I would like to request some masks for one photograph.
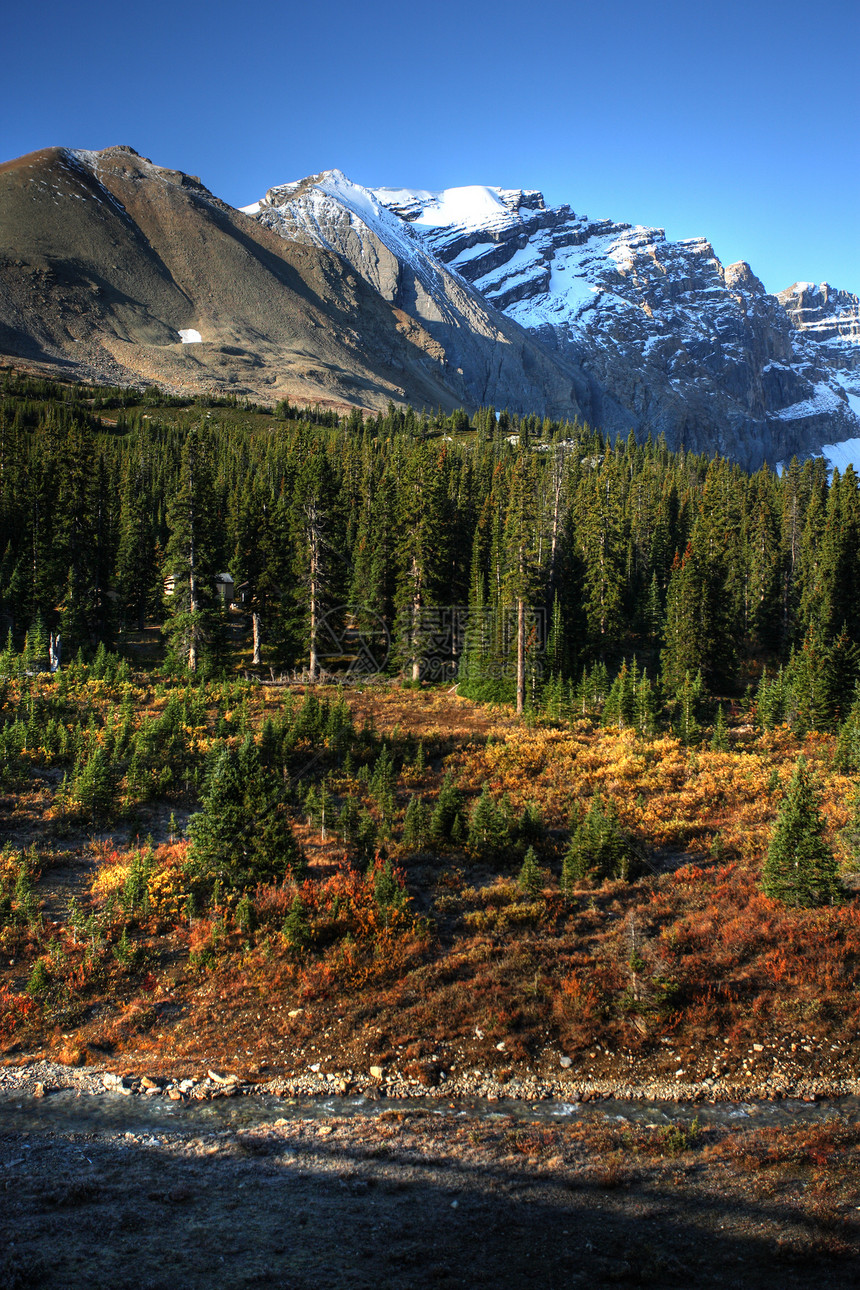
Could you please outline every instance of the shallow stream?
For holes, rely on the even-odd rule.
[[[548,1100],[537,1102],[430,1099],[374,1099],[363,1096],[284,1098],[268,1095],[223,1097],[210,1100],[174,1102],[162,1097],[128,1096],[113,1092],[92,1095],[68,1089],[51,1092],[41,1099],[12,1090],[0,1091],[0,1133],[41,1132],[95,1134],[116,1134],[121,1132],[190,1134],[226,1132],[265,1126],[276,1120],[361,1116],[374,1117],[388,1111],[407,1112],[481,1120],[513,1119],[531,1123],[561,1123],[584,1119],[657,1126],[697,1120],[703,1126],[745,1127],[784,1126],[795,1123],[819,1123],[834,1117],[851,1121],[860,1119],[860,1097],[849,1097],[811,1102],[787,1099],[779,1102],[709,1103],[642,1102],[607,1100],[582,1104]]]

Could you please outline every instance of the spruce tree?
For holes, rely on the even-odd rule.
[[[405,814],[402,839],[403,846],[413,848],[420,848],[426,840],[429,828],[429,811],[420,796],[412,795]]]
[[[533,847],[529,847],[525,854],[518,878],[518,885],[525,894],[533,898],[538,896],[542,893],[544,884],[544,874],[539,864]]]
[[[471,811],[467,839],[467,843],[470,849],[481,855],[490,855],[504,846],[508,840],[508,829],[504,817],[490,794],[489,785],[484,783],[480,797],[476,801]]]
[[[224,746],[216,753],[208,776],[200,811],[189,820],[189,860],[192,874],[208,888],[217,882],[222,889],[245,890],[261,882],[279,881],[289,875],[297,877],[303,869],[303,857],[294,836],[282,795],[280,777],[262,765],[252,741],[248,739],[238,754]]]
[[[537,553],[539,546],[541,520],[534,457],[525,455],[518,458],[509,480],[508,505],[505,519],[504,540],[506,567],[504,593],[508,604],[514,607],[516,612],[516,714],[522,714],[525,708],[527,649],[527,612],[534,601],[537,578]]]
[[[176,661],[192,672],[197,670],[205,647],[213,644],[219,625],[219,617],[216,609],[214,580],[217,573],[215,528],[217,517],[211,458],[211,445],[204,430],[198,426],[191,426],[184,443],[179,481],[168,512],[170,535],[167,551],[166,573],[172,581],[171,592],[165,599],[167,614],[166,630]]]
[[[825,824],[819,808],[819,795],[804,758],[800,756],[781,807],[771,839],[762,874],[762,890],[769,896],[791,906],[812,907],[836,903],[839,899],[840,887],[837,863],[833,852],[824,837]]]
[[[449,771],[442,784],[430,822],[430,836],[433,842],[440,843],[451,840],[454,828],[458,821],[462,830],[461,812],[462,795],[454,783],[453,772]]]
[[[324,618],[341,597],[341,554],[342,536],[338,522],[337,478],[323,441],[307,435],[298,446],[301,457],[295,479],[291,510],[291,522],[294,547],[294,590],[301,619],[301,630],[308,660],[308,676],[311,681],[318,680],[321,667],[320,654],[329,654],[339,642],[341,627],[335,626],[333,636],[322,627]]]
[[[723,706],[721,703],[718,708],[712,736],[710,743],[710,747],[712,751],[728,752],[730,747]]]
[[[116,572],[117,588],[125,626],[132,625],[139,631],[143,631],[147,611],[156,608],[160,598],[159,575],[156,559],[153,501],[143,460],[139,460],[127,468],[122,487]]]
[[[601,795],[595,795],[584,819],[573,830],[563,865],[563,878],[566,891],[578,881],[585,879],[629,878],[631,869],[632,852],[620,828],[614,804],[610,799],[605,805]]]

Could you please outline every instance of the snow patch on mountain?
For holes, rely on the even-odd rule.
[[[476,185],[446,189],[436,193],[420,193],[422,209],[413,222],[420,227],[448,227],[454,224],[462,226],[483,225],[488,221],[504,215],[507,209],[498,190]],[[419,199],[419,193],[412,193],[413,198]]]
[[[815,416],[842,411],[845,400],[840,398],[828,384],[820,382],[815,385],[813,394],[809,398],[775,411],[772,415],[784,420],[790,420]]]
[[[827,461],[830,468],[844,472],[847,467],[851,466],[857,471],[860,466],[860,437],[834,444],[822,445],[821,454]]]

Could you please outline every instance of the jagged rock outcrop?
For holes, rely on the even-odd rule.
[[[663,231],[578,216],[568,205],[548,210],[540,193],[467,188],[436,193],[376,188],[373,196],[413,227],[434,255],[553,351],[581,369],[588,379],[585,415],[611,433],[664,434],[671,445],[720,452],[754,468],[764,459],[773,463],[858,434],[860,423],[824,355],[799,337],[780,301],[768,293],[745,262],[724,267],[704,238],[669,243]]]
[[[783,292],[778,293],[778,298],[794,326],[808,345],[816,350],[826,364],[835,372],[847,395],[849,403],[860,416],[860,299],[857,295],[831,287],[828,283],[797,282]]]

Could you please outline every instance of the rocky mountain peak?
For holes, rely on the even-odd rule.
[[[764,286],[746,261],[739,261],[725,267],[725,279],[726,285],[730,290],[735,289],[759,295],[767,294]]]
[[[466,354],[466,326],[486,337],[505,335],[494,309],[530,334],[541,350],[562,365],[571,378],[570,405],[609,433],[664,434],[670,445],[723,453],[754,467],[860,434],[851,393],[821,347],[798,334],[796,321],[777,298],[769,294],[746,260],[723,267],[706,237],[668,241],[664,229],[578,215],[570,205],[548,207],[541,192],[476,185],[440,190],[361,187],[334,170],[294,184],[278,186],[248,212],[282,236],[328,247],[344,258],[375,290],[424,325],[465,373],[474,360]],[[818,287],[814,306],[801,292],[797,318],[817,309],[818,332],[851,330],[851,304]],[[521,407],[524,400],[502,384],[487,401]]]
[[[825,281],[820,284],[805,282],[797,282],[777,296],[798,331],[812,333],[819,340],[848,339],[860,344],[860,298],[856,295],[833,287]]]

